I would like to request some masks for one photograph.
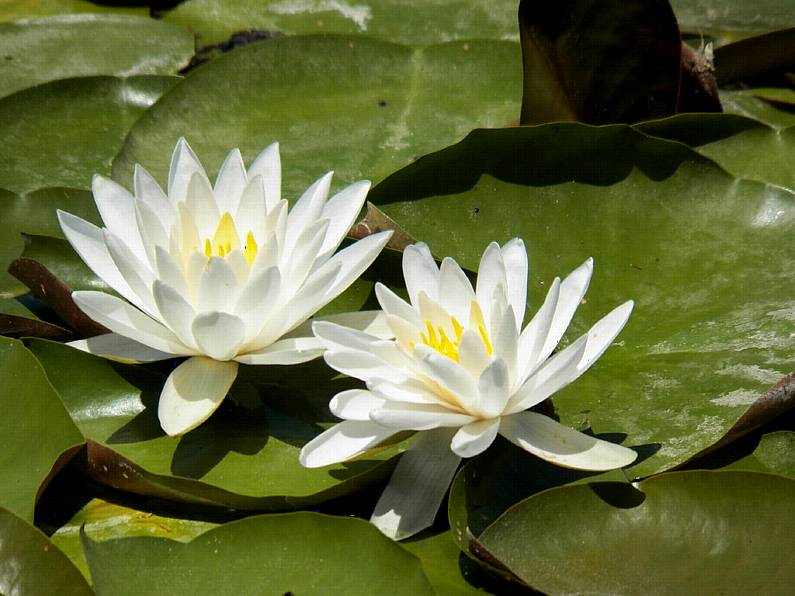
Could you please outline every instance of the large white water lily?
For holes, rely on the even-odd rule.
[[[88,315],[113,333],[73,343],[78,348],[107,357],[138,361],[155,361],[180,356],[190,357],[170,374],[161,393],[158,414],[163,429],[172,436],[184,433],[205,421],[223,400],[237,375],[238,363],[283,365],[303,362],[321,355],[323,348],[304,321],[346,289],[373,261],[390,237],[388,233],[375,234],[336,252],[362,206],[371,183],[358,181],[328,199],[331,172],[311,185],[290,210],[281,195],[281,169],[278,144],[269,145],[246,170],[239,150],[230,151],[212,187],[199,160],[183,138],[173,150],[166,193],[142,167],[135,166],[133,194],[109,179],[96,175],[92,185],[95,201],[105,227],[100,228],[73,215],[58,211],[59,222],[68,240],[88,266],[124,299],[100,291],[75,291],[73,300]],[[375,320],[372,312],[344,316],[345,323],[364,327]]]
[[[366,382],[367,389],[343,391],[331,400],[330,411],[344,420],[310,441],[302,450],[300,460],[306,467],[320,467],[352,458],[401,431],[419,431],[411,448],[403,455],[375,509],[372,520],[388,537],[402,539],[430,526],[461,459],[483,452],[499,434],[532,454],[560,466],[588,470],[609,470],[630,464],[637,457],[635,451],[576,431],[529,409],[581,376],[610,345],[627,321],[633,307],[632,300],[620,306],[596,323],[587,333],[553,355],[587,289],[593,269],[591,258],[562,281],[555,279],[542,306],[528,324],[522,327],[526,304],[528,261],[523,241],[515,239],[502,246],[492,242],[482,256],[475,290],[456,261],[446,257],[438,267],[425,243],[411,246],[404,251],[403,270],[410,304],[379,283],[376,287],[377,297],[396,339],[386,340],[330,322],[315,322],[313,330],[326,346],[325,361],[336,370]]]

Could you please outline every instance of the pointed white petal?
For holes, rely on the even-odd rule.
[[[593,259],[591,257],[562,281],[558,302],[548,336],[541,352],[540,359],[545,359],[555,348],[568,327],[587,290],[593,270]]]
[[[284,253],[283,258],[284,262],[279,265],[284,275],[285,290],[291,294],[304,283],[314,263],[324,239],[330,222],[324,218],[307,225],[296,241],[294,249],[289,253]]]
[[[475,378],[479,377],[481,373],[488,363],[490,358],[483,340],[479,334],[471,329],[464,329],[459,346],[459,350],[458,355],[460,364]]]
[[[498,417],[492,419],[478,420],[460,428],[453,437],[451,444],[452,451],[463,458],[473,457],[481,453],[491,445],[499,430],[501,419]]]
[[[266,237],[266,226],[267,212],[265,198],[265,192],[262,177],[259,176],[249,181],[242,193],[236,212],[232,212],[239,232],[241,242],[245,244],[248,231],[252,232],[257,243],[262,243]]]
[[[306,228],[317,221],[328,196],[333,172],[328,172],[309,187],[298,200],[289,212],[287,222],[287,228],[285,242],[285,252],[291,253],[297,244],[297,240],[303,233]]]
[[[371,420],[385,426],[402,430],[408,430],[423,431],[443,427],[460,427],[476,420],[474,416],[461,413],[440,405],[387,401],[382,407],[371,411],[370,416]]]
[[[434,382],[451,393],[459,404],[467,411],[476,411],[478,402],[477,388],[474,379],[464,367],[423,344],[419,344],[415,348],[413,360],[420,371]]]
[[[638,455],[633,450],[589,436],[562,425],[551,419],[535,412],[522,412],[511,416],[503,417],[500,432],[505,438],[534,455],[559,466],[583,470],[600,471],[609,470],[627,466],[635,460]]]
[[[234,359],[245,364],[262,365],[281,365],[296,364],[309,361],[320,356],[325,351],[319,340],[313,337],[281,339],[260,350],[243,354]]]
[[[135,211],[135,199],[127,190],[115,182],[96,174],[92,180],[92,190],[95,202],[106,228],[121,239],[139,259],[146,259],[146,253],[137,227]]]
[[[341,313],[326,315],[314,318],[313,321],[323,322],[322,321],[336,324],[363,332],[371,336],[381,339],[391,339],[393,335],[383,312],[379,310],[374,310],[370,311],[361,311]]]
[[[242,287],[246,284],[250,274],[250,268],[246,257],[243,251],[239,249],[235,249],[225,256],[224,258],[234,274],[237,282],[238,287]]]
[[[441,327],[449,337],[455,337],[450,313],[441,305],[429,297],[424,291],[420,291],[417,297],[417,305],[420,316],[424,322],[429,322],[433,328]],[[425,324],[423,324],[421,329],[425,329]]]
[[[541,358],[542,350],[547,339],[557,306],[560,290],[560,278],[554,278],[543,304],[522,332],[519,339],[518,356],[518,366],[519,372],[517,381],[521,382],[529,376],[545,358]]]
[[[334,396],[329,404],[329,408],[332,413],[339,418],[343,419],[352,420],[369,421],[371,411],[382,406],[386,402],[367,390],[354,389],[341,392]]]
[[[354,183],[343,189],[328,200],[322,210],[320,218],[329,219],[331,223],[325,237],[324,242],[319,252],[321,260],[328,257],[336,250],[355,221],[357,216],[361,210],[371,185],[370,181],[363,180]]]
[[[255,159],[248,171],[248,176],[250,180],[260,175],[264,185],[266,204],[269,211],[281,200],[281,167],[278,143],[272,143],[261,152]]]
[[[176,221],[176,210],[163,191],[160,186],[149,173],[137,163],[134,168],[134,192],[137,199],[145,203],[152,209],[159,219],[164,229],[169,230]]]
[[[439,429],[418,434],[414,443],[410,450],[403,454],[375,508],[371,521],[383,533],[394,540],[400,540],[411,536],[432,525],[440,505],[458,467],[461,458],[450,450],[451,430]]]
[[[439,288],[439,301],[444,308],[461,322],[465,322],[469,315],[471,302],[475,299],[475,293],[470,282],[459,265],[451,258],[445,257],[440,265]]]
[[[193,338],[192,325],[195,315],[193,308],[182,295],[173,288],[160,280],[156,280],[153,285],[154,299],[164,324],[173,331],[183,344],[192,348],[197,349],[196,343]]]
[[[192,334],[200,350],[209,357],[218,360],[229,360],[234,357],[245,338],[245,326],[241,319],[224,312],[204,312],[196,316],[192,324]]]
[[[239,289],[236,276],[226,260],[220,257],[212,257],[207,263],[199,279],[197,311],[217,311],[232,312],[238,299]]]
[[[333,351],[346,350],[354,350],[368,352],[373,344],[380,341],[379,338],[375,337],[364,332],[353,329],[326,321],[315,321],[312,325],[312,330],[315,336],[321,341],[325,348]]]
[[[418,329],[423,326],[423,322],[415,308],[406,302],[386,286],[378,281],[375,285],[375,290],[376,296],[381,307],[387,314],[394,315],[403,319]]]
[[[408,376],[404,381],[397,383],[383,381],[379,381],[368,383],[368,389],[377,396],[392,402],[402,402],[420,404],[442,405],[446,407],[447,403],[437,395],[428,389],[426,385],[419,380]]]
[[[398,432],[394,429],[384,427],[369,421],[350,421],[346,420],[330,428],[313,439],[302,448],[298,459],[302,465],[309,468],[321,467],[341,462],[352,458],[377,445]]]
[[[67,345],[88,353],[126,362],[153,362],[172,358],[176,355],[160,351],[121,335],[114,333],[107,334],[70,342]]]
[[[512,306],[509,305],[506,310],[501,319],[499,328],[493,338],[493,346],[494,354],[502,359],[506,365],[509,377],[509,385],[513,385],[517,377],[518,343],[519,337]]]
[[[156,262],[155,251],[157,246],[169,247],[169,238],[158,216],[151,207],[142,201],[135,201],[135,211],[136,221],[143,245],[146,253],[148,264],[153,268]]]
[[[157,277],[164,283],[170,286],[181,295],[185,296],[189,295],[188,287],[181,267],[170,253],[164,247],[156,247],[155,252],[155,256],[157,272]]]
[[[219,171],[213,191],[218,205],[219,213],[229,212],[231,216],[236,213],[243,191],[248,183],[245,167],[239,149],[232,149],[225,159]]]
[[[339,372],[366,382],[387,381],[394,383],[401,383],[407,379],[407,373],[371,353],[351,350],[340,350],[338,351],[326,351],[323,357],[328,365]]]
[[[161,394],[158,409],[158,416],[163,430],[170,436],[181,435],[198,426],[208,418],[218,407],[227,394],[237,375],[238,366],[237,362],[221,362],[200,356],[196,356],[185,361],[176,368],[167,379]]]
[[[162,352],[180,355],[186,355],[192,353],[189,349],[182,345],[174,334],[165,327],[126,302],[114,296],[102,292],[88,291],[73,292],[73,298],[78,307],[91,318],[114,332],[151,347]]]
[[[494,300],[494,293],[498,286],[507,287],[507,283],[505,265],[499,245],[495,242],[491,242],[482,255],[479,267],[476,288],[477,301],[483,309],[483,313],[486,323],[487,330],[491,324],[491,306]]]
[[[234,313],[243,320],[250,332],[258,333],[261,329],[255,329],[258,322],[260,326],[269,319],[269,313],[278,303],[281,290],[281,277],[278,267],[274,266],[260,272],[249,280],[248,284],[244,287],[234,308]]]
[[[519,238],[514,238],[505,244],[501,249],[506,271],[508,303],[512,306],[517,322],[517,332],[521,330],[521,325],[524,318],[526,306],[528,273],[529,268],[527,253],[523,240]]]
[[[133,292],[129,299],[136,306],[154,318],[158,318],[157,310],[154,304],[152,293],[152,284],[155,278],[148,265],[137,258],[123,241],[109,231],[105,230],[104,239],[109,253],[119,271]]]
[[[206,174],[200,162],[184,138],[180,138],[177,143],[173,152],[169,170],[167,189],[169,200],[173,203],[177,203],[185,200],[188,186],[193,175],[197,173],[206,178]],[[209,179],[207,183],[209,186]]]
[[[492,357],[480,376],[478,382],[479,398],[479,411],[484,418],[491,418],[500,415],[505,408],[510,396],[510,381],[508,368],[503,359],[499,357]]]
[[[582,375],[606,350],[624,327],[634,307],[634,301],[630,300],[616,308],[601,319],[587,332],[587,342],[585,351],[578,365],[578,369]]]
[[[421,340],[421,336],[420,332],[417,328],[398,316],[392,315],[388,315],[386,318],[390,329],[394,335],[399,344],[409,353],[413,352],[414,346]]]
[[[419,293],[423,291],[433,300],[438,301],[439,275],[439,269],[428,247],[425,243],[420,242],[406,247],[403,254],[402,265],[407,291],[412,305],[417,306]]]
[[[217,228],[222,214],[219,209],[211,187],[205,175],[196,172],[191,178],[187,190],[185,204],[193,219],[198,233],[200,244],[199,250],[203,250],[202,244],[205,239],[212,239]]]

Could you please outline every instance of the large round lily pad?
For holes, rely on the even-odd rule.
[[[270,142],[280,141],[285,197],[294,198],[324,172],[334,169],[336,185],[364,178],[378,180],[424,153],[456,141],[475,126],[503,126],[518,117],[521,88],[521,55],[517,43],[493,41],[450,42],[418,50],[368,38],[345,36],[307,36],[268,40],[237,49],[192,72],[145,112],[132,129],[113,167],[113,178],[129,186],[135,162],[143,164],[159,181],[164,182],[174,144],[180,136],[185,136],[213,177],[231,147],[240,147],[247,164]]]
[[[548,594],[590,593],[596,588],[600,593],[623,594],[660,594],[704,592],[728,594],[786,593],[795,580],[790,551],[795,522],[791,504],[795,498],[795,480],[761,473],[696,471],[665,474],[643,481],[635,488],[628,484],[598,483],[557,488],[533,496],[510,509],[478,538],[487,552],[528,584]]]
[[[519,236],[525,240],[530,257],[529,310],[537,309],[553,277],[566,274],[590,256],[595,257],[595,272],[585,303],[581,305],[567,335],[570,341],[614,307],[630,298],[636,301],[635,311],[617,341],[588,373],[553,398],[563,422],[574,427],[591,426],[595,433],[625,433],[624,445],[638,447],[650,456],[633,466],[631,473],[641,477],[679,464],[720,438],[759,396],[795,367],[792,335],[795,324],[795,249],[787,239],[795,228],[795,195],[783,189],[733,178],[710,161],[681,144],[648,137],[625,126],[592,127],[569,123],[515,129],[475,131],[459,144],[426,157],[391,176],[372,191],[370,198],[417,239],[428,241],[435,255],[450,255],[474,270],[487,243]]]

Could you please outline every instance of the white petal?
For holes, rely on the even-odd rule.
[[[189,291],[182,269],[173,256],[164,247],[156,247],[155,252],[157,275],[158,279],[175,289],[180,295],[189,296]]]
[[[176,210],[163,191],[160,186],[149,173],[137,163],[134,168],[134,190],[136,198],[149,206],[155,213],[158,217],[164,229],[169,230],[176,221]]]
[[[477,418],[473,416],[454,411],[446,407],[438,405],[386,401],[382,407],[371,411],[370,416],[371,420],[385,426],[403,430],[423,431],[443,427],[458,427],[468,424]]]
[[[525,314],[527,294],[528,271],[529,267],[527,253],[523,240],[519,238],[514,238],[505,244],[501,249],[506,271],[508,303],[512,306],[517,322],[517,331],[521,331],[521,325]]]
[[[180,355],[186,355],[193,352],[181,344],[175,335],[168,329],[126,302],[114,296],[103,292],[87,291],[79,291],[72,294],[74,300],[78,307],[91,318],[114,332],[146,345],[162,352]]]
[[[404,381],[397,383],[382,381],[377,381],[368,383],[368,389],[377,396],[389,401],[396,402],[402,402],[419,404],[446,405],[448,404],[437,395],[429,390],[427,386],[419,380],[414,378],[408,377]]]
[[[221,362],[208,358],[197,356],[185,361],[176,368],[167,379],[161,394],[158,409],[158,416],[162,427],[166,433],[172,436],[183,434],[200,425],[216,410],[229,391],[237,375],[238,366],[237,362]]]
[[[58,210],[57,213],[60,225],[67,239],[84,262],[90,267],[93,272],[118,293],[128,298],[135,296],[127,283],[122,276],[110,255],[104,241],[104,237],[102,229],[69,213]]]
[[[330,198],[323,207],[320,218],[329,219],[331,223],[320,251],[320,261],[328,257],[336,250],[353,224],[363,205],[371,185],[370,181],[363,180],[353,183]]]
[[[296,294],[289,300],[285,297],[285,303],[283,307],[283,312],[280,316],[278,331],[278,336],[288,333],[304,322],[331,299],[326,298],[330,288],[339,273],[342,265],[336,262],[333,267],[324,267],[310,275],[308,279]]]
[[[332,323],[360,331],[377,338],[382,339],[391,339],[393,335],[383,312],[379,310],[373,310],[369,311],[361,311],[340,313],[316,317],[312,321],[323,321]]]
[[[519,338],[513,310],[512,306],[509,305],[506,310],[501,319],[499,328],[493,338],[493,346],[494,354],[503,360],[506,366],[509,377],[509,385],[513,385],[517,377],[518,341]]]
[[[235,358],[238,362],[256,365],[283,365],[303,363],[318,357],[325,351],[320,342],[315,337],[286,338],[275,342],[266,347],[255,352],[248,352]]]
[[[128,298],[136,306],[154,318],[158,317],[152,294],[152,284],[155,278],[148,265],[139,260],[122,240],[109,231],[105,230],[104,239],[110,255],[122,276],[134,294]]]
[[[411,536],[432,525],[440,505],[458,467],[461,458],[450,450],[451,431],[444,429],[419,434],[410,450],[403,454],[375,508],[371,521],[383,533],[394,540],[400,540]]]
[[[508,368],[503,359],[499,357],[493,357],[485,368],[479,378],[478,387],[480,397],[479,402],[479,411],[484,418],[491,418],[500,415],[505,408],[510,396],[510,381]]]
[[[239,318],[224,312],[205,312],[196,316],[192,324],[191,330],[196,343],[200,350],[206,355],[217,360],[230,360],[236,355],[245,338],[245,325]]]
[[[343,419],[352,420],[369,421],[371,411],[382,406],[386,402],[367,390],[354,389],[341,392],[334,396],[329,404],[329,408],[332,413],[339,418]]]
[[[367,352],[373,343],[380,341],[378,338],[360,331],[326,321],[315,321],[312,325],[312,330],[314,334],[322,343],[326,348],[334,351],[345,350],[355,350]]]
[[[499,245],[495,242],[491,242],[482,255],[479,267],[476,288],[477,301],[484,310],[483,313],[485,320],[487,329],[489,329],[491,324],[491,306],[494,299],[494,293],[498,286],[507,287],[507,283],[505,265]]]
[[[587,332],[587,342],[585,351],[578,365],[578,370],[583,373],[603,354],[623,328],[627,321],[634,307],[634,302],[630,300],[616,308],[601,319]]]
[[[156,260],[155,253],[156,247],[160,246],[165,247],[169,247],[169,239],[167,233],[159,217],[152,208],[142,201],[135,201],[135,208],[136,221],[146,254],[148,263],[151,267],[155,267]]]
[[[227,263],[232,270],[236,278],[238,287],[244,286],[247,282],[250,272],[248,261],[243,251],[239,249],[234,249],[224,257]]]
[[[229,212],[231,216],[236,213],[243,192],[247,184],[247,177],[245,167],[239,149],[232,149],[225,159],[219,171],[213,191],[218,205],[219,213]]]
[[[202,242],[193,215],[184,202],[177,203],[178,219],[178,224],[174,226],[172,233],[171,244],[178,240],[178,250],[184,259],[186,255],[190,255],[195,251],[201,251],[204,256]],[[173,251],[175,255],[177,251]]]
[[[121,239],[139,259],[146,259],[146,253],[137,227],[135,211],[135,199],[127,190],[115,182],[96,174],[92,180],[92,190],[95,202],[106,228]]]
[[[203,239],[212,239],[220,221],[221,213],[218,208],[212,189],[205,175],[196,172],[191,178],[187,189],[185,205],[190,213],[197,230],[201,248]]]
[[[423,321],[429,322],[433,328],[441,327],[449,337],[455,337],[450,314],[443,306],[429,297],[424,291],[420,291],[417,297],[418,310]],[[421,329],[426,326],[423,324]]]
[[[474,377],[479,377],[481,373],[488,363],[490,358],[483,340],[479,334],[471,329],[464,329],[461,338],[458,355],[460,364]]]
[[[555,348],[568,327],[587,290],[593,270],[593,259],[590,258],[563,280],[560,287],[560,294],[549,334],[540,355],[540,359],[545,359]]]
[[[439,301],[444,308],[460,322],[465,322],[469,315],[471,302],[475,299],[475,293],[470,282],[459,265],[451,258],[445,257],[441,263],[439,279]]]
[[[473,457],[481,453],[491,445],[497,434],[500,428],[501,419],[498,417],[492,419],[478,420],[460,428],[454,436],[451,443],[451,449],[458,455],[463,458]]]
[[[184,138],[180,138],[177,143],[173,152],[169,170],[167,190],[169,198],[172,203],[177,203],[185,200],[187,192],[188,185],[194,173],[198,173],[206,179],[206,175],[204,169],[196,156]],[[207,183],[209,186],[209,179]]]
[[[543,304],[522,332],[519,339],[518,356],[518,363],[519,372],[517,381],[521,382],[529,376],[546,357],[541,356],[543,347],[546,342],[552,324],[560,293],[560,278],[554,278]]]
[[[414,361],[418,369],[433,381],[451,393],[465,411],[476,411],[478,400],[477,390],[474,380],[467,370],[459,364],[423,344],[418,344],[414,352]]]
[[[250,180],[260,175],[264,186],[266,203],[269,212],[281,199],[281,167],[278,143],[272,143],[261,152],[255,159],[248,171],[248,176]]]
[[[249,230],[253,234],[256,242],[262,243],[266,236],[266,225],[267,211],[265,199],[265,192],[262,177],[259,176],[249,181],[242,194],[238,207],[234,216],[234,220],[239,229],[241,242],[245,243]]]
[[[406,302],[386,286],[378,281],[375,285],[375,292],[380,306],[388,315],[394,315],[403,319],[418,329],[423,326],[422,320],[414,307]]]
[[[402,383],[407,377],[407,373],[386,362],[381,358],[372,353],[350,350],[341,350],[339,351],[326,351],[324,355],[325,362],[332,368],[344,374],[367,382],[376,381],[388,381],[394,383]]]
[[[289,212],[287,222],[287,229],[285,241],[285,251],[290,254],[297,244],[297,240],[303,233],[306,228],[317,221],[328,196],[333,172],[328,172],[309,187],[298,200]]]
[[[121,335],[114,333],[107,334],[70,342],[67,345],[88,353],[126,362],[153,362],[172,358],[176,355],[160,351]]]
[[[428,247],[425,243],[420,242],[406,247],[403,254],[402,265],[407,291],[412,305],[417,306],[419,293],[423,291],[434,301],[438,301],[439,275],[439,269]]]
[[[215,311],[232,312],[239,296],[239,288],[235,274],[225,259],[218,257],[212,257],[207,263],[200,277],[198,290],[197,311]]]
[[[153,288],[154,299],[164,324],[175,333],[182,343],[194,349],[197,347],[193,339],[192,326],[195,315],[193,308],[182,295],[173,288],[160,280],[155,280]]]
[[[302,448],[298,459],[302,465],[309,468],[315,468],[337,463],[350,459],[377,445],[398,432],[394,429],[384,427],[369,421],[343,421],[322,433],[313,439]]]
[[[284,274],[283,280],[287,292],[292,293],[303,284],[313,265],[323,242],[329,225],[329,220],[321,219],[307,225],[296,241],[294,249],[289,253],[284,253],[283,258],[284,262],[280,264],[280,268]]]
[[[241,318],[249,329],[254,329],[259,321],[260,326],[269,319],[269,312],[278,304],[281,288],[281,277],[278,267],[274,266],[260,272],[248,282],[241,292],[233,312]]]
[[[510,441],[534,455],[559,466],[577,469],[597,471],[609,470],[627,466],[635,460],[638,455],[633,450],[589,436],[562,425],[547,417],[534,412],[523,412],[503,418],[499,432]]]
[[[408,353],[413,352],[414,347],[417,342],[421,341],[421,337],[420,332],[417,328],[398,316],[392,315],[388,315],[386,318],[389,327],[397,341]]]

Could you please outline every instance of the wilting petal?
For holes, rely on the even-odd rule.
[[[456,471],[461,458],[450,450],[451,429],[440,429],[419,434],[411,448],[403,454],[375,508],[371,521],[383,533],[394,540],[399,540],[411,536],[432,525],[444,496]]]
[[[236,361],[247,364],[262,365],[268,364],[273,365],[285,365],[303,363],[318,357],[325,351],[319,339],[312,337],[281,339],[264,348],[254,352],[249,352],[236,357]]]
[[[626,466],[633,462],[637,456],[635,451],[579,432],[562,425],[547,417],[535,412],[521,412],[511,416],[503,417],[500,432],[505,438],[534,455],[559,466],[583,470],[600,471],[615,469]]]
[[[462,458],[474,457],[487,449],[496,437],[500,427],[501,419],[497,417],[489,419],[478,420],[462,427],[457,431],[452,440],[451,445],[451,450]]]
[[[161,394],[158,409],[158,416],[162,427],[166,433],[172,436],[183,434],[200,425],[216,410],[229,391],[237,375],[238,366],[236,362],[220,362],[207,357],[196,356],[185,361],[172,372],[166,381]]]
[[[334,415],[341,419],[352,420],[369,421],[371,411],[384,405],[385,400],[376,396],[371,391],[356,389],[340,392],[333,397],[329,404],[329,408]]]
[[[384,427],[370,421],[346,420],[330,428],[313,439],[302,448],[299,457],[300,462],[304,467],[316,468],[341,462],[352,458],[377,445],[400,431]]]
[[[92,354],[126,362],[154,362],[173,358],[177,355],[160,351],[116,333],[107,334],[70,342],[67,345]]]

